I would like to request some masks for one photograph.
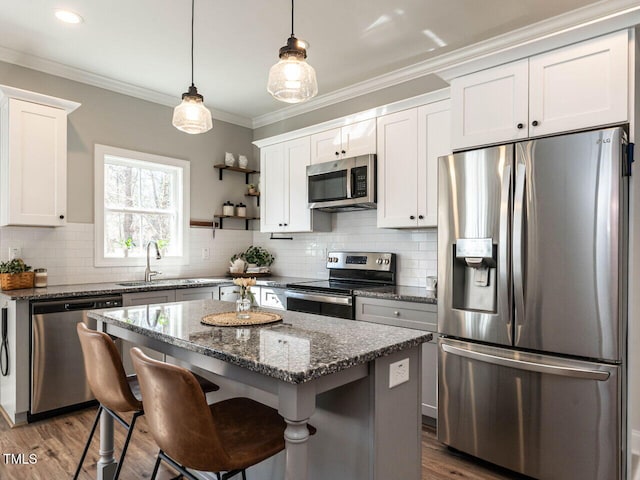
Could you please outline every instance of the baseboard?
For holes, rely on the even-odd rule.
[[[640,456],[640,430],[632,430],[631,448],[632,454],[636,456]]]

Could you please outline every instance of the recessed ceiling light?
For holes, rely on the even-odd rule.
[[[63,22],[73,24],[78,24],[83,22],[83,17],[73,11],[61,9],[56,9],[55,14],[56,18]]]

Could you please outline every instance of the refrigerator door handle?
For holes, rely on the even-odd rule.
[[[454,346],[445,344],[441,344],[442,350],[447,353],[491,364],[534,372],[576,378],[600,381],[605,381],[611,376],[609,372],[583,368],[567,367],[520,360],[484,353],[477,352]]]
[[[511,307],[510,304],[510,284],[508,258],[509,253],[508,248],[509,241],[508,237],[509,231],[509,219],[511,176],[511,165],[506,165],[504,169],[502,181],[501,203],[499,235],[499,249],[498,253],[499,257],[499,269],[498,273],[499,277],[499,289],[501,301],[501,309],[505,318],[509,319]],[[509,341],[513,341],[511,333],[511,328],[509,328]]]
[[[521,163],[516,166],[516,179],[514,203],[514,212],[513,231],[512,235],[513,241],[513,272],[514,296],[516,323],[522,324],[524,320],[524,302],[523,263],[523,241],[524,219],[524,199],[525,189],[526,167]],[[516,330],[516,342],[518,336]]]

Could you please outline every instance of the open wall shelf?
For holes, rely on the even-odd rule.
[[[219,170],[219,180],[223,180],[223,171],[226,170],[243,173],[245,174],[246,183],[250,184],[249,177],[251,174],[259,173],[259,171],[251,169],[247,169],[233,166],[228,166],[225,164],[217,164],[213,167]]]

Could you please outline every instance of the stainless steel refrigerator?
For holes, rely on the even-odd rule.
[[[625,457],[625,360],[626,356],[628,172],[625,129],[609,129],[571,134],[453,154],[439,159],[438,284],[439,374],[438,439],[454,448],[518,472],[540,479],[610,480],[623,478]]]

